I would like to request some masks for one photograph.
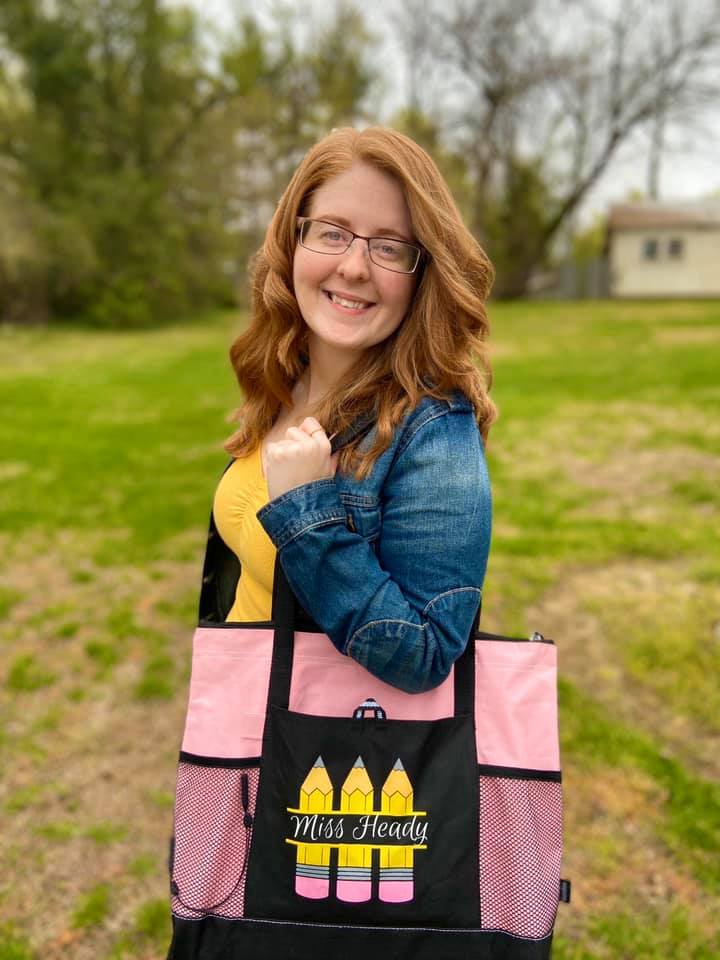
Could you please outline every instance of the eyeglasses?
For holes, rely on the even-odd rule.
[[[385,269],[404,274],[411,274],[416,270],[424,249],[408,242],[386,237],[365,237],[343,227],[329,222],[298,217],[300,244],[307,249],[320,254],[341,255],[347,252],[356,238],[367,242],[369,256],[372,262]]]

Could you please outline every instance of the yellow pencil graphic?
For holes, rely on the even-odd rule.
[[[380,852],[379,899],[386,902],[405,902],[413,899],[414,891],[413,866],[414,853],[412,847],[404,846],[384,847]],[[399,816],[413,812],[413,788],[401,762],[398,758],[381,789],[381,812],[388,815]]]
[[[339,845],[338,864],[337,899],[348,902],[361,902],[371,899],[372,847],[357,844],[351,845]],[[373,813],[374,793],[373,786],[361,757],[359,755],[342,785],[340,808],[341,813],[368,814]]]
[[[297,846],[295,891],[298,895],[309,898],[319,899],[329,897],[329,876],[330,848],[327,844],[305,843]],[[318,757],[300,788],[299,810],[305,813],[313,814],[330,812],[333,808],[333,787],[321,756]]]

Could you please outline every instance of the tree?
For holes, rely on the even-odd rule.
[[[176,314],[218,292],[222,282],[217,266],[225,241],[222,230],[207,228],[217,218],[216,202],[211,194],[195,195],[191,211],[183,204],[182,181],[194,158],[184,151],[168,149],[201,95],[202,61],[194,36],[194,17],[187,10],[161,10],[155,0],[72,0],[61,5],[23,0],[7,0],[0,11],[0,26],[14,61],[20,65],[21,107],[3,117],[0,151],[17,165],[27,202],[39,205],[43,212],[36,225],[36,243],[48,253],[46,283],[48,304],[55,315],[82,315],[104,324],[139,323]],[[77,270],[67,253],[83,249],[85,270]],[[207,255],[202,269],[188,269],[191,248],[195,257]]]
[[[374,81],[365,56],[371,40],[360,14],[342,2],[301,45],[297,29],[302,11],[287,5],[271,28],[262,29],[257,19],[246,12],[214,51],[205,42],[207,30],[196,11],[149,0],[6,0],[0,7],[0,163],[12,165],[15,186],[28,210],[37,212],[25,225],[37,252],[36,271],[20,271],[28,283],[41,288],[51,316],[83,316],[101,324],[146,323],[233,298],[241,261],[256,244],[290,173],[311,142],[334,125],[352,122],[362,115],[360,105]],[[21,283],[15,253],[0,246],[0,276],[11,261],[14,283]],[[4,307],[0,284],[0,316]]]

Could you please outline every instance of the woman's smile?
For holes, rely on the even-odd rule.
[[[364,300],[356,295],[334,291],[324,290],[324,292],[331,304],[343,313],[355,315],[363,315],[377,304]]]

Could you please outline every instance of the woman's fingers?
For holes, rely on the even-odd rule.
[[[269,456],[274,455],[283,458],[296,455],[302,452],[304,445],[304,441],[299,441],[291,437],[290,439],[282,440],[267,444],[266,454]]]
[[[309,433],[317,429],[323,429],[321,424],[313,417],[306,417],[299,426]]]
[[[300,427],[305,433],[314,437],[314,438],[327,439],[327,435],[324,429],[317,419],[310,417],[306,417],[300,425]]]
[[[306,442],[309,438],[322,448],[330,449],[330,441],[321,425],[313,418],[306,418],[299,427],[290,427],[286,429],[286,439],[301,442]]]
[[[290,440],[302,442],[308,440],[308,433],[305,431],[297,427],[289,427],[286,431],[286,437]]]

